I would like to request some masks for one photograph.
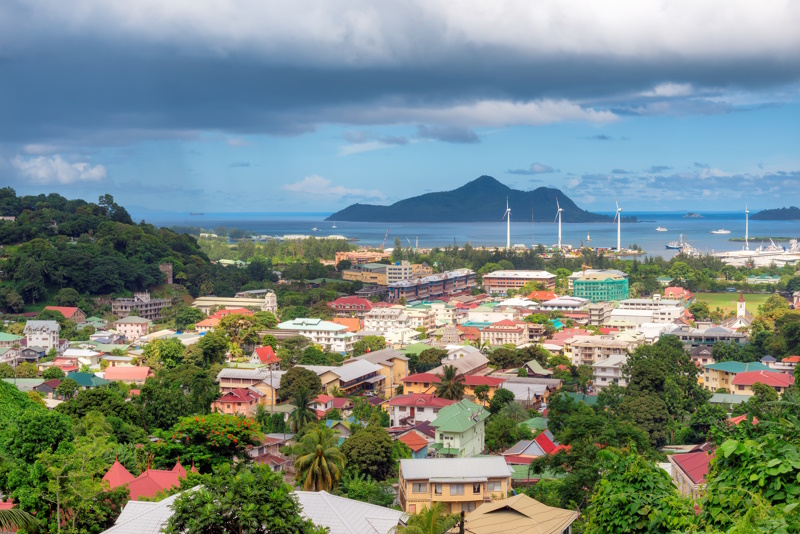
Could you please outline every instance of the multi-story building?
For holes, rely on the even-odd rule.
[[[336,317],[354,317],[363,318],[372,308],[372,303],[366,299],[353,296],[347,296],[345,297],[340,297],[333,301],[328,303],[328,306],[333,309]]]
[[[153,321],[157,320],[162,318],[162,309],[172,305],[171,299],[156,299],[151,297],[149,292],[134,293],[134,298],[119,298],[112,301],[112,313],[119,318],[124,318],[131,315],[132,310],[138,312],[138,316]]]
[[[378,251],[372,251],[365,249],[361,249],[357,251],[346,251],[336,252],[334,260],[335,265],[344,260],[350,261],[352,265],[357,265],[366,263],[377,262],[391,258],[391,253],[382,250]]]
[[[24,337],[11,334],[4,332],[0,332],[0,348],[8,348],[19,347],[21,341]]]
[[[259,398],[259,404],[274,405],[277,401],[277,391],[280,386],[281,379],[286,371],[275,371],[268,368],[248,369],[224,368],[219,373],[216,379],[220,386],[220,391],[225,394],[240,388],[250,389],[251,388],[257,390],[261,395]]]
[[[86,321],[86,316],[83,311],[76,307],[68,307],[50,306],[46,306],[44,310],[56,311],[60,313],[68,320],[73,322],[77,325],[83,325]]]
[[[510,487],[513,470],[501,456],[487,457],[418,459],[400,459],[398,487],[398,500],[403,511],[413,514],[429,507],[438,502],[443,503],[445,513],[449,514],[474,511],[481,504],[505,498]]]
[[[731,385],[733,389],[731,393],[751,396],[754,394],[753,387],[757,382],[772,388],[781,396],[786,390],[794,384],[795,380],[794,376],[790,373],[776,372],[772,372],[761,370],[738,373],[731,381]]]
[[[528,330],[529,323],[523,321],[506,319],[495,323],[481,330],[481,343],[487,343],[492,346],[500,346],[506,344],[512,344],[516,347],[530,342],[530,336]]]
[[[546,271],[528,270],[498,270],[483,275],[484,288],[487,293],[492,294],[496,293],[500,295],[505,295],[509,289],[518,289],[530,282],[538,282],[543,284],[547,289],[551,289],[555,287],[556,276]]]
[[[342,366],[324,366],[302,365],[297,366],[313,371],[319,376],[324,391],[329,392],[336,386],[347,395],[362,391],[373,391],[380,392],[383,388],[383,384],[386,380],[382,366],[366,360],[359,360]]]
[[[393,330],[410,328],[410,323],[404,309],[397,307],[386,308],[385,306],[373,309],[364,315],[364,330],[379,332],[385,332]]]
[[[660,295],[656,294],[651,299],[637,298],[630,298],[619,301],[619,309],[624,310],[655,310],[664,307],[682,307],[682,304],[680,300],[667,299],[662,299]]]
[[[460,458],[477,456],[483,452],[485,439],[485,421],[491,413],[482,406],[465,399],[439,410],[438,416],[430,425],[436,429],[435,436],[435,443],[431,446],[439,457],[445,457]]]
[[[423,328],[426,333],[432,330],[436,327],[435,313],[430,308],[416,307],[406,307],[404,312],[408,319],[409,327],[413,329]]]
[[[628,278],[612,272],[588,272],[573,281],[573,296],[587,299],[592,302],[609,301],[619,301],[628,298],[629,293],[628,288]]]
[[[422,422],[432,422],[437,418],[440,410],[455,403],[457,401],[440,398],[432,394],[407,394],[405,395],[395,396],[384,405],[390,416],[390,426],[412,425]]]
[[[719,326],[713,326],[705,328],[693,328],[687,325],[677,325],[673,328],[665,331],[665,335],[676,335],[686,347],[690,349],[701,346],[713,346],[716,342],[735,343],[743,345],[747,342],[748,335]]]
[[[144,317],[134,316],[128,316],[115,322],[115,328],[119,334],[123,335],[127,341],[132,341],[138,339],[143,336],[147,335],[149,331],[150,321]]]
[[[23,332],[26,338],[26,348],[40,347],[45,354],[54,348],[59,351],[59,335],[60,327],[57,321],[50,320],[31,320],[26,322]]]
[[[349,365],[355,362],[361,361],[365,361],[381,366],[380,374],[385,377],[382,388],[380,392],[384,398],[392,398],[395,394],[397,386],[402,385],[402,380],[408,376],[408,358],[398,351],[391,349],[383,349],[345,360],[344,365]]]
[[[372,284],[382,286],[387,286],[386,264],[378,264],[380,268],[371,269],[365,267],[376,264],[367,264],[361,268],[353,269],[342,271],[342,277],[344,281],[359,281],[365,284]]]
[[[260,404],[259,400],[262,395],[258,391],[248,388],[238,388],[226,393],[212,403],[212,411],[232,415],[243,415],[247,417],[253,417],[256,410],[256,406]]]
[[[208,315],[210,315],[212,309],[216,308],[229,309],[238,309],[245,308],[257,310],[266,311],[273,313],[277,313],[277,298],[274,292],[268,290],[263,298],[249,297],[225,297],[205,296],[197,298],[192,304],[192,307],[198,308]]]
[[[513,320],[518,318],[519,314],[517,310],[513,308],[505,308],[498,306],[481,305],[467,311],[466,316],[467,322],[472,323],[496,323],[505,320]]]
[[[388,299],[392,302],[398,302],[402,298],[407,301],[452,295],[463,292],[468,292],[476,285],[474,271],[467,269],[461,269],[408,280],[404,280],[389,285]]]
[[[298,335],[308,338],[315,344],[319,345],[325,350],[331,352],[351,352],[355,341],[353,334],[348,332],[346,326],[327,321],[317,318],[297,318],[291,321],[282,322],[277,325],[277,329],[285,331],[290,331]]]
[[[626,355],[628,350],[634,348],[636,344],[623,340],[606,336],[581,336],[581,338],[571,343],[571,358],[573,365],[577,366],[582,365],[587,365],[591,366],[600,361],[616,355]]]
[[[562,296],[557,298],[542,302],[539,305],[539,309],[543,311],[558,311],[577,312],[589,306],[592,300],[576,296]]]
[[[442,361],[442,365],[428,371],[428,373],[438,375],[444,374],[444,367],[451,366],[456,369],[457,375],[462,376],[474,375],[488,368],[489,363],[489,359],[475,347],[469,346],[464,346],[454,350],[450,350],[447,355]]]
[[[585,269],[585,270],[573,272],[568,278],[568,288],[570,291],[573,290],[573,285],[575,280],[582,277],[587,274],[599,273],[603,273],[612,274],[623,277],[628,277],[627,273],[618,270],[610,269]]]
[[[711,391],[715,391],[718,389],[725,389],[732,393],[741,393],[736,391],[732,382],[737,375],[754,371],[761,371],[777,373],[777,371],[771,369],[760,362],[743,362],[728,361],[704,365],[703,372],[704,388]]]
[[[405,393],[424,393],[433,394],[441,380],[441,376],[436,374],[428,373],[417,373],[406,377],[403,381]],[[504,378],[479,375],[464,375],[464,382],[465,388],[464,395],[468,397],[475,398],[475,389],[477,386],[484,385],[488,386],[487,400],[490,400],[496,391],[505,382]]]
[[[701,451],[679,454],[673,454],[668,456],[669,463],[671,464],[671,476],[681,495],[694,499],[701,497],[704,492],[706,481],[710,466],[710,462],[714,459],[714,453],[709,453],[701,450]]]
[[[611,319],[611,315],[615,308],[614,304],[610,302],[597,302],[589,305],[588,309],[589,313],[589,324],[595,326],[599,326],[604,324]]]
[[[627,381],[623,375],[622,368],[627,362],[627,354],[616,354],[592,364],[594,378],[593,383],[594,389],[598,391],[613,384],[623,387],[627,386]]]
[[[386,266],[387,283],[390,284],[409,279],[414,278],[414,270],[412,265],[409,261],[402,260]]]

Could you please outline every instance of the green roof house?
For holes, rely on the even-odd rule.
[[[12,347],[19,344],[23,337],[4,332],[0,332],[0,347]]]
[[[78,385],[78,387],[85,389],[98,387],[107,385],[110,382],[91,373],[71,372],[64,378],[72,378]]]
[[[435,442],[431,447],[436,450],[438,456],[447,457],[473,457],[481,454],[484,448],[485,432],[484,433],[485,421],[490,415],[489,411],[466,399],[441,409],[438,416],[431,424],[435,429]]]
[[[543,368],[540,363],[536,360],[531,360],[524,365],[528,377],[551,377],[553,373],[551,370]]]

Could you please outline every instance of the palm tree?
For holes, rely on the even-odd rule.
[[[308,431],[294,449],[297,456],[294,463],[296,471],[296,479],[303,482],[303,489],[307,491],[330,491],[336,487],[341,479],[346,462],[345,457],[337,447],[338,437],[332,430],[321,424]]]
[[[291,403],[295,405],[296,409],[290,414],[289,419],[290,427],[293,432],[298,432],[307,424],[317,419],[316,416],[309,406],[313,400],[310,393],[305,387],[299,387],[293,394],[291,398]]]
[[[32,515],[22,510],[11,508],[13,509],[0,510],[0,531],[5,532],[10,532],[15,531],[18,529],[24,529],[30,531],[35,531],[39,524],[39,521]]]
[[[393,534],[444,534],[458,522],[458,517],[455,515],[449,515],[444,513],[444,504],[441,502],[436,502],[431,508],[425,508],[409,517],[405,526],[399,526],[394,529]]]
[[[331,387],[328,394],[336,398],[341,398],[346,396],[344,392],[342,391],[340,387],[335,385]]]
[[[500,410],[499,414],[503,417],[507,418],[517,423],[524,421],[530,418],[529,413],[522,405],[513,401],[508,403]]]
[[[438,385],[435,392],[437,396],[446,399],[459,401],[463,398],[465,386],[463,376],[458,375],[456,368],[451,365],[443,367],[444,372]]]

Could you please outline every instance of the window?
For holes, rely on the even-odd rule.
[[[413,483],[412,486],[412,493],[427,493],[427,483]]]
[[[423,407],[419,407],[418,409],[417,407],[417,411],[420,413],[424,413],[425,409]]]
[[[450,495],[464,495],[464,484],[451,484],[450,487]]]
[[[481,484],[479,483],[474,483],[473,486],[473,493],[476,494],[480,494],[481,492]]]
[[[475,510],[476,508],[476,503],[472,502],[468,503],[463,503],[462,506],[462,511],[467,512],[471,512]]]
[[[502,491],[502,487],[501,482],[497,481],[489,481],[487,484],[487,490],[490,492],[498,492]]]
[[[442,495],[442,485],[440,484],[435,484],[434,487],[434,494],[437,495]]]

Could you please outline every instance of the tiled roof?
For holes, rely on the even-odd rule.
[[[228,402],[233,403],[248,403],[258,399],[261,395],[251,389],[245,388],[238,388],[226,393],[215,402],[222,403]]]
[[[424,448],[428,446],[428,441],[421,437],[416,433],[412,431],[401,436],[398,440],[402,442],[408,446],[414,453],[418,452]]]
[[[66,319],[70,319],[79,309],[76,307],[66,307],[50,306],[46,306],[43,310],[48,310],[60,312]]]
[[[361,320],[356,317],[348,318],[340,317],[332,318],[332,322],[346,327],[346,331],[354,333],[360,331],[361,327]]]
[[[444,480],[449,479],[455,481],[467,478],[501,478],[510,477],[512,471],[501,456],[488,456],[484,457],[454,458],[419,459],[400,459],[400,467],[405,480],[426,480],[434,478]]]
[[[432,394],[407,394],[405,395],[396,396],[389,400],[389,405],[392,406],[433,407],[445,407],[455,403],[457,401],[437,397]]]
[[[744,414],[737,417],[734,417],[727,419],[727,422],[733,425],[737,425],[741,423],[742,422],[747,420],[747,414]],[[752,424],[756,426],[759,422],[759,420],[755,417],[752,418]]]
[[[259,359],[263,364],[270,364],[280,362],[280,359],[276,355],[273,349],[270,345],[265,346],[256,348],[254,352]]]
[[[731,385],[746,385],[751,386],[758,382],[768,386],[775,387],[790,387],[794,382],[794,378],[792,375],[771,371],[759,370],[761,371],[751,371],[738,373],[731,381]]]
[[[710,461],[715,457],[704,452],[693,452],[695,453],[679,454],[672,455],[671,458],[674,462],[682,471],[686,473],[692,482],[696,484],[705,484],[707,475],[709,470]]]
[[[217,318],[211,317],[195,323],[195,328],[211,328],[216,327],[219,323],[221,319]]]

